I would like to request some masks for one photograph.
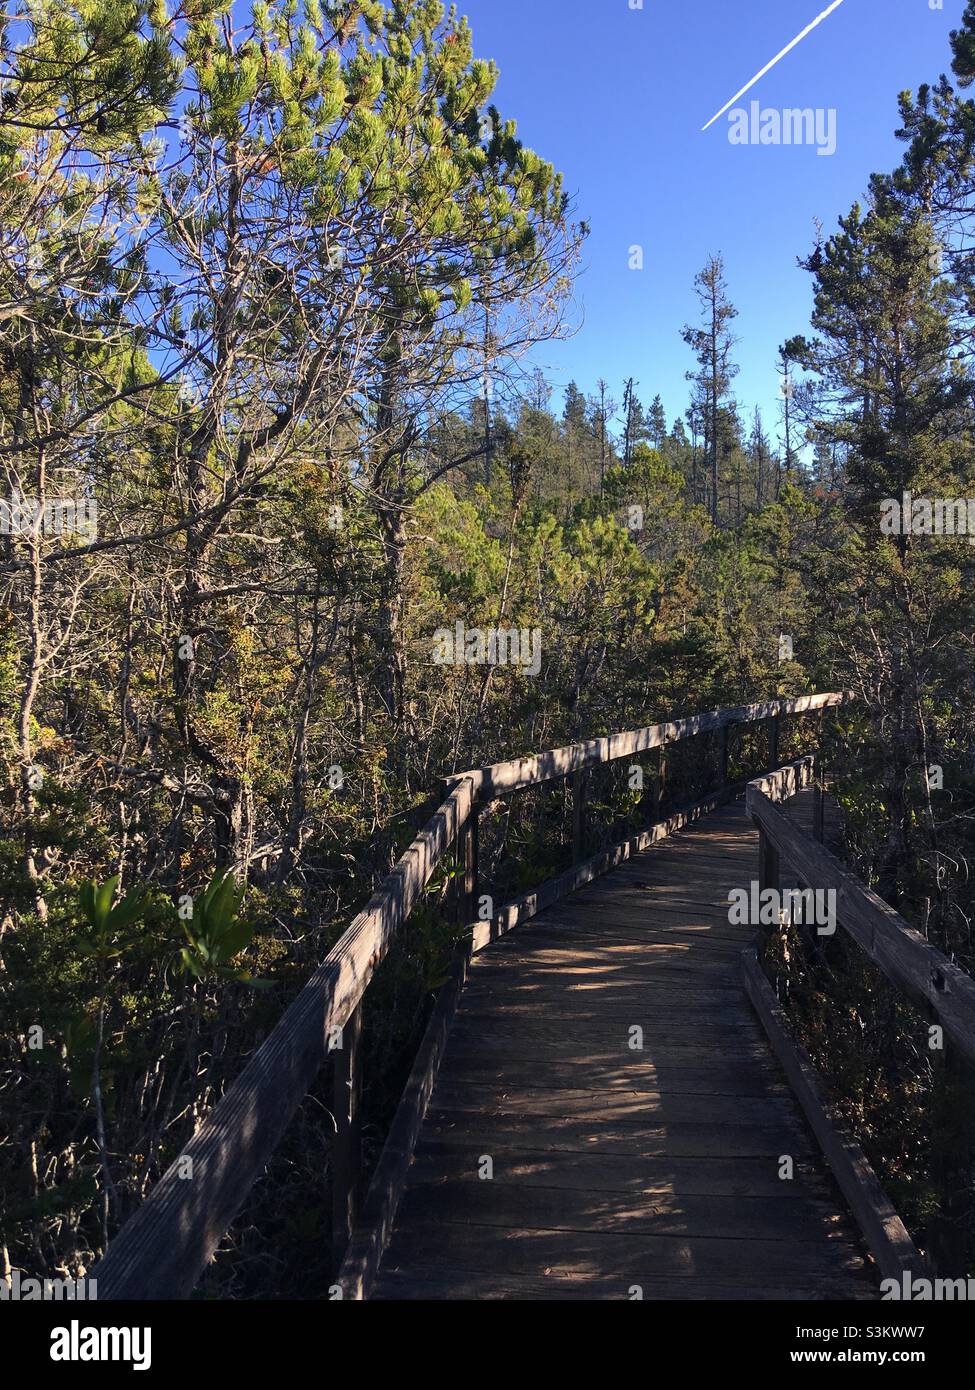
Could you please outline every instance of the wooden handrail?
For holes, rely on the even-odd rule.
[[[166,1299],[186,1297],[192,1290],[332,1050],[354,1044],[358,1020],[348,1029],[373,975],[442,860],[465,832],[465,899],[470,899],[476,874],[476,817],[490,799],[702,734],[745,724],[819,712],[842,703],[846,696],[832,693],[723,709],[463,773],[449,779],[449,793],[441,807],[310,979],[240,1074],[92,1271],[101,1299]],[[355,1134],[354,1078],[347,1067],[338,1070],[349,1093],[339,1121],[339,1136]],[[345,1225],[350,1219],[346,1194],[338,1194]],[[343,1172],[355,1172],[355,1163],[342,1162]]]
[[[345,1041],[345,1028],[400,927],[472,812],[471,783],[465,780],[457,784],[431,821],[314,974],[239,1076],[119,1234],[93,1272],[101,1299],[170,1299],[188,1296],[273,1152],[328,1055]]]
[[[760,833],[760,887],[776,886],[779,857],[784,858],[807,888],[836,892],[838,925],[850,935],[885,976],[902,991],[933,1009],[942,1027],[968,1062],[975,1064],[975,981],[943,954],[865,884],[859,881],[836,857],[789,819],[774,803],[790,793],[786,786],[801,779],[798,763],[770,777],[750,782],[746,792],[746,807]]]
[[[790,716],[817,713],[842,704],[847,697],[841,692],[788,699],[780,699],[747,706],[730,707],[684,719],[569,746],[524,759],[509,761],[458,774],[472,781],[476,797],[483,802],[552,780],[564,778],[583,770],[663,747],[702,734],[728,728],[734,725],[758,723]]]

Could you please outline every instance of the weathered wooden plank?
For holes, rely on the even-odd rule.
[[[653,958],[616,965],[606,961],[579,959],[573,962],[539,964],[528,974],[515,980],[515,972],[523,957],[493,968],[481,975],[478,982],[506,988],[510,980],[513,994],[523,989],[542,990],[553,988],[568,991],[591,989],[636,992],[642,984],[704,985],[721,988],[733,978],[734,965],[726,954],[705,963],[698,970],[685,954],[666,954],[662,948]]]
[[[700,916],[682,919],[678,913],[641,920],[636,913],[629,919],[623,914],[611,920],[603,920],[603,915],[594,909],[574,916],[555,914],[512,938],[507,938],[498,946],[510,944],[512,955],[528,947],[528,943],[537,943],[539,948],[583,953],[620,948],[660,948],[658,954],[705,947],[707,951],[732,953],[742,948],[742,938],[751,929],[729,922],[727,910],[710,918]]]
[[[754,875],[754,852],[752,871],[747,877],[737,875],[715,889],[712,896],[706,898],[695,887],[679,890],[659,883],[647,882],[643,884],[622,885],[618,897],[601,893],[598,888],[584,890],[586,897],[585,906],[591,914],[601,918],[603,907],[619,915],[619,920],[627,918],[632,922],[641,909],[647,921],[659,920],[662,925],[670,925],[676,917],[689,923],[698,922],[726,927],[728,923],[728,891],[733,886],[746,886]],[[639,901],[642,894],[646,900],[645,905]],[[559,904],[559,910],[563,910],[568,904]]]
[[[579,1231],[570,1233],[530,1228],[501,1228],[470,1223],[444,1225],[429,1221],[411,1226],[406,1234],[395,1233],[383,1269],[408,1273],[419,1265],[441,1263],[446,1249],[457,1264],[473,1271],[523,1274],[536,1277],[542,1272],[558,1278],[614,1278],[637,1284],[643,1277],[685,1279],[690,1283],[699,1278],[763,1284],[784,1290],[792,1279],[803,1281],[825,1275],[833,1276],[841,1298],[846,1287],[844,1276],[864,1276],[864,1259],[856,1246],[839,1240],[808,1241],[670,1236]]]
[[[588,1026],[604,1026],[625,1030],[637,1025],[644,1029],[645,1037],[651,1036],[650,1030],[679,1029],[691,1017],[699,1020],[702,1037],[719,1032],[724,1033],[739,1026],[740,1011],[737,999],[726,996],[723,1001],[704,1000],[684,994],[675,998],[674,992],[665,990],[658,1005],[654,999],[646,999],[646,990],[641,998],[624,1004],[593,1008],[591,995],[580,996],[576,1007],[572,999],[536,998],[499,1008],[497,996],[483,994],[471,1001],[471,1012],[465,1011],[465,1019],[486,1018],[507,1029],[538,1018],[541,1013],[553,1023],[563,1026],[566,1032]]]
[[[447,1108],[434,1096],[424,1129],[424,1137],[452,1140],[465,1135],[464,1141],[501,1147],[640,1156],[645,1159],[699,1157],[766,1157],[777,1160],[784,1151],[797,1158],[813,1153],[810,1137],[793,1110],[770,1121],[750,1123],[737,1118],[707,1118],[710,1112],[699,1106],[694,1121],[664,1120],[643,1114],[612,1119],[594,1116],[568,1117],[498,1113],[489,1115]]]
[[[796,1164],[794,1181],[782,1182],[778,1155],[734,1157],[725,1156],[646,1159],[628,1154],[589,1153],[530,1150],[427,1137],[420,1141],[410,1178],[426,1184],[477,1181],[483,1153],[489,1152],[493,1162],[493,1184],[580,1190],[587,1193],[614,1192],[649,1195],[772,1197],[801,1202],[808,1193],[823,1201],[832,1199],[832,1187],[809,1159]]]
[[[514,1029],[492,1014],[460,1011],[451,1033],[451,1050],[478,1049],[489,1055],[495,1049],[541,1058],[584,1053],[587,1057],[612,1059],[631,1052],[630,1024],[612,1020],[522,1019]],[[769,1057],[768,1043],[756,1020],[748,1018],[721,1026],[704,1024],[679,1014],[669,1024],[656,1020],[642,1027],[644,1055],[679,1065],[682,1059],[710,1060],[714,1055]]]
[[[548,1053],[598,1055],[628,1051],[633,1023],[628,1019],[523,1017],[517,1021],[500,1019],[495,1014],[469,1013],[465,1010],[459,1014],[453,1033],[458,1047],[476,1046],[482,1041],[488,1051],[494,1039],[501,1048],[516,1049],[523,1055],[537,1055],[543,1059]],[[647,1056],[743,1055],[755,1052],[768,1057],[767,1039],[752,1015],[739,1023],[737,1016],[732,1020],[699,1022],[683,1012],[662,1020],[637,1021],[643,1032],[644,1049]]]
[[[520,975],[513,968],[509,976],[503,971],[478,973],[470,986],[468,1005],[471,1009],[495,1008],[518,1015],[536,999],[551,1007],[553,1017],[561,1013],[574,1016],[597,1009],[612,1017],[622,1012],[638,1023],[649,1017],[662,1017],[687,1008],[708,1012],[740,1012],[733,984],[734,971],[730,965],[722,975],[699,978],[674,970],[638,979],[597,977],[573,982],[560,981],[560,972],[554,967],[538,976]],[[633,1017],[635,1007],[640,1017]]]
[[[679,917],[669,917],[665,923],[658,918],[652,926],[642,926],[635,920],[629,923],[622,919],[600,925],[602,918],[586,912],[576,920],[565,917],[544,917],[544,927],[540,928],[533,924],[526,929],[533,941],[539,932],[539,939],[547,943],[564,943],[564,949],[571,949],[574,942],[579,942],[579,949],[586,949],[591,945],[608,949],[630,945],[654,947],[692,948],[706,942],[708,950],[734,956],[740,953],[754,929],[732,926],[723,919],[686,923]],[[517,942],[521,939],[508,937],[498,944],[499,950],[509,939]]]
[[[746,856],[742,855],[736,862],[729,857],[723,867],[710,870],[695,856],[669,862],[652,858],[640,864],[641,873],[621,874],[620,888],[631,895],[636,890],[657,895],[661,903],[674,900],[684,906],[692,906],[696,903],[703,907],[713,909],[725,901],[729,884],[738,882],[749,867]],[[691,877],[686,872],[692,868],[696,871]]]
[[[536,1118],[588,1118],[611,1124],[627,1120],[641,1124],[652,1121],[688,1122],[709,1114],[714,1124],[730,1123],[771,1124],[783,1121],[793,1113],[793,1103],[787,1092],[752,1097],[722,1092],[719,1082],[710,1092],[683,1093],[677,1075],[666,1092],[634,1088],[619,1093],[587,1088],[559,1088],[502,1086],[444,1078],[437,1089],[436,1104],[455,1111],[471,1111],[489,1117],[496,1115],[529,1116]]]
[[[737,1057],[676,1066],[641,1060],[635,1053],[622,1060],[610,1061],[603,1057],[556,1058],[534,1054],[520,1058],[511,1054],[486,1056],[475,1051],[452,1048],[441,1073],[444,1083],[457,1080],[479,1085],[499,1084],[509,1089],[527,1089],[543,1078],[547,1090],[579,1090],[597,1086],[607,1093],[641,1091],[669,1093],[758,1097],[789,1094],[778,1072],[767,1056],[759,1060]]]
[[[637,917],[649,923],[658,917],[665,926],[678,912],[690,920],[713,922],[727,916],[727,885],[719,885],[705,897],[694,883],[686,884],[680,895],[674,884],[646,877],[629,881],[621,879],[618,893],[604,892],[601,884],[591,885],[549,909],[555,918],[566,914],[572,919],[588,911],[590,915],[598,913],[601,921],[604,910],[608,918],[633,923]],[[745,871],[754,866],[754,849],[748,846],[751,851],[752,866],[742,864]]]
[[[507,979],[563,988],[575,983],[602,983],[610,988],[617,979],[622,986],[635,980],[652,984],[672,982],[679,987],[681,980],[709,988],[729,986],[735,976],[737,961],[746,942],[717,938],[702,932],[697,939],[642,940],[633,936],[616,944],[596,945],[592,937],[579,937],[571,929],[559,930],[560,946],[546,945],[540,948],[541,960],[533,962],[530,943],[522,939],[517,950],[510,951],[504,959],[492,960],[482,968],[483,956],[478,958],[477,983],[485,988],[501,988]],[[699,973],[694,965],[697,953],[708,956]]]
[[[643,1017],[664,1008],[675,1009],[713,1010],[715,1014],[737,1012],[738,998],[732,985],[704,987],[680,978],[631,981],[622,980],[598,984],[563,986],[556,981],[547,983],[532,979],[504,981],[480,978],[470,985],[470,1002],[472,1007],[488,1005],[499,1010],[501,1015],[514,1017],[544,1005],[551,1008],[553,1015],[577,1016],[582,1011],[589,1012],[596,1007],[607,1016],[623,1017],[638,1024]]]
[[[475,1176],[464,1181],[426,1183],[412,1177],[401,1204],[401,1229],[409,1240],[419,1228],[444,1223],[462,1227],[466,1224],[513,1229],[562,1231],[582,1234],[605,1233],[648,1237],[663,1236],[716,1239],[741,1239],[747,1231],[748,1240],[781,1241],[815,1244],[836,1239],[852,1244],[852,1232],[833,1204],[807,1192],[802,1202],[785,1197],[623,1193],[604,1189],[592,1191],[480,1180]]]
[[[776,767],[769,773],[750,782],[748,786],[777,804],[793,797],[812,783],[814,777],[815,757],[809,756],[780,768]]]
[[[734,845],[725,845],[702,833],[695,837],[670,839],[654,848],[647,856],[644,866],[664,875],[669,867],[683,864],[690,860],[700,865],[703,873],[709,877],[725,874],[738,856],[743,864],[746,858],[740,840]],[[630,874],[634,873],[635,865],[630,864],[621,876],[621,881],[626,882]]]
[[[704,934],[696,941],[633,939],[602,945],[592,938],[582,939],[566,931],[559,945],[550,944],[557,936],[547,938],[546,943],[533,950],[533,943],[522,936],[506,951],[479,957],[479,978],[514,969],[530,961],[540,977],[603,974],[632,970],[656,978],[656,972],[690,968],[698,979],[719,976],[728,970],[728,960],[740,954],[741,943]],[[699,977],[694,956],[706,954]]]
[[[548,1301],[632,1301],[638,1297],[645,1301],[746,1302],[782,1300],[808,1302],[843,1299],[868,1301],[876,1296],[872,1289],[859,1280],[849,1280],[839,1288],[835,1276],[803,1278],[793,1277],[785,1289],[765,1282],[745,1283],[740,1279],[718,1280],[641,1274],[639,1285],[605,1277],[534,1277],[510,1273],[500,1275],[490,1270],[471,1271],[440,1265],[416,1266],[407,1273],[385,1272],[375,1297],[380,1300]]]

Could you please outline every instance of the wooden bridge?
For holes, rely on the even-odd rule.
[[[947,1047],[959,1065],[975,1063],[975,985],[841,865],[824,843],[829,816],[812,753],[778,767],[781,721],[804,725],[843,703],[843,695],[830,694],[722,710],[474,771],[452,779],[446,801],[93,1271],[101,1298],[182,1298],[190,1293],[330,1053],[335,1079],[334,1214],[335,1298],[834,1299],[879,1297],[879,1280],[927,1268],[854,1139],[842,1129],[761,968],[755,924],[733,925],[729,891],[792,884],[836,893],[839,924],[895,984],[943,1025]],[[363,1204],[359,1206],[359,1062],[363,995],[438,866],[453,853],[459,865],[458,920],[466,925]],[[479,920],[478,819],[512,793],[563,778],[572,779],[575,862],[567,872]],[[586,859],[586,784],[591,770],[692,739],[706,739],[714,753],[716,788],[645,830]],[[766,727],[769,773],[748,783],[728,781],[731,730]]]

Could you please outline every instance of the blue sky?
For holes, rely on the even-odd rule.
[[[671,419],[686,408],[685,372],[693,363],[679,330],[698,315],[692,280],[711,252],[723,254],[731,296],[739,309],[736,394],[749,418],[755,403],[778,425],[776,349],[789,335],[807,330],[811,305],[810,277],[795,264],[814,244],[816,217],[829,229],[865,190],[869,174],[899,163],[897,95],[950,69],[949,31],[960,22],[965,0],[943,0],[943,8],[931,8],[932,0],[847,0],[737,104],[836,109],[837,150],[823,157],[811,146],[732,146],[727,116],[702,133],[704,123],[830,2],[826,0],[643,0],[643,10],[630,10],[630,0],[463,0],[478,56],[494,58],[502,71],[495,100],[503,115],[516,119],[523,140],[563,171],[579,212],[593,227],[577,289],[579,332],[570,342],[544,345],[537,358],[560,387],[573,377],[589,393],[601,374],[621,401],[623,381],[633,375],[645,404],[659,391]],[[628,270],[628,248],[637,243],[644,247],[645,271]]]

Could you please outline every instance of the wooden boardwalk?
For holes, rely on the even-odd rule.
[[[876,1275],[748,1002],[739,959],[755,930],[728,924],[728,893],[757,877],[757,836],[741,803],[730,804],[555,905],[476,957],[455,1018],[373,1298],[802,1299],[877,1297]],[[795,1163],[791,1182],[779,1176],[785,1156]],[[798,798],[794,815],[808,816],[808,804]]]
[[[880,1279],[925,1276],[931,1269],[829,1098],[762,971],[751,929],[728,922],[729,889],[792,887],[835,895],[837,929],[929,1023],[936,1019],[959,1076],[975,1066],[975,982],[852,873],[822,844],[822,768],[814,751],[781,764],[782,728],[822,721],[852,697],[830,691],[723,708],[457,773],[438,807],[92,1270],[102,1301],[186,1298],[196,1286],[326,1062],[330,1063],[334,1120],[330,1172],[334,1298],[877,1299]],[[451,906],[464,929],[368,1185],[363,1182],[361,1106],[364,1003],[371,981],[446,863],[453,864]],[[514,793],[572,779],[572,867],[501,907],[490,922],[474,922],[480,897],[479,823]],[[665,783],[667,747],[707,739],[698,798],[619,843],[586,857],[586,784],[592,769],[658,753]],[[765,726],[766,771],[734,783],[729,777],[733,732]],[[933,1267],[953,1279],[964,1272],[948,1239]]]

